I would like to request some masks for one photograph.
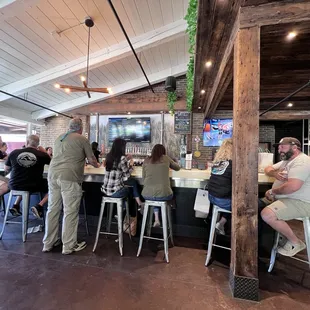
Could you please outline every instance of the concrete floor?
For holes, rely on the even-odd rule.
[[[215,261],[209,268],[204,268],[205,254],[202,244],[195,240],[178,239],[174,248],[169,249],[170,257],[170,265],[163,262],[163,251],[158,251],[157,243],[151,242],[145,244],[140,257],[136,258],[137,240],[131,241],[125,236],[124,256],[120,257],[113,236],[108,239],[100,238],[96,254],[92,253],[95,229],[92,228],[93,236],[86,238],[90,245],[81,252],[66,256],[62,255],[60,248],[51,253],[41,253],[43,232],[30,234],[26,243],[21,242],[21,227],[16,225],[8,225],[0,245],[0,310],[37,310],[72,309],[76,310],[127,309],[279,309],[310,309],[310,275],[307,265],[283,258],[277,263],[274,274],[269,274],[264,271],[260,273],[261,302],[257,303],[232,299],[228,283],[228,267]],[[81,226],[81,239],[85,237]],[[262,263],[261,270],[266,270],[266,266]],[[3,220],[0,215],[0,228]],[[227,252],[220,252],[224,256]]]

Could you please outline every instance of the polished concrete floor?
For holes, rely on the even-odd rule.
[[[49,310],[64,309],[68,310],[135,309],[280,309],[310,309],[310,274],[306,265],[282,258],[277,264],[273,274],[260,272],[261,301],[257,303],[232,299],[228,283],[228,267],[216,261],[208,268],[204,268],[205,250],[199,240],[176,240],[176,247],[169,249],[170,264],[164,263],[162,250],[158,250],[158,244],[153,242],[146,243],[140,257],[136,258],[137,240],[131,242],[126,235],[125,240],[124,256],[120,257],[113,236],[106,240],[102,235],[96,253],[92,253],[94,234],[86,239],[90,245],[81,252],[66,256],[62,255],[60,248],[51,253],[41,253],[43,232],[30,234],[26,243],[21,242],[21,226],[7,225],[6,231],[0,244],[0,310]],[[85,237],[82,226],[80,238]],[[266,266],[262,263],[261,270],[265,270]],[[2,227],[2,217],[0,217],[0,227]],[[227,252],[218,252],[224,256]]]

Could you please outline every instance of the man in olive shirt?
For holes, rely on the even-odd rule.
[[[83,127],[81,119],[75,118],[69,122],[69,131],[59,136],[56,140],[54,146],[54,152],[49,169],[48,175],[49,195],[49,204],[46,219],[46,226],[45,235],[43,241],[43,252],[48,252],[52,250],[54,246],[58,245],[60,241],[58,236],[59,232],[59,217],[63,204],[63,210],[62,241],[63,245],[62,254],[70,254],[81,250],[86,247],[86,242],[77,243],[77,233],[80,203],[82,195],[82,185],[84,174],[85,158],[87,158],[89,163],[95,167],[99,167],[88,140],[82,135]]]

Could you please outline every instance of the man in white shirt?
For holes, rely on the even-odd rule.
[[[301,144],[298,139],[290,137],[284,137],[278,144],[278,151],[281,157],[282,161],[274,165],[265,168],[265,174],[276,179],[271,189],[267,191],[265,195],[267,199],[273,202],[263,209],[261,213],[262,219],[274,229],[286,237],[288,241],[284,245],[278,249],[278,253],[287,256],[293,256],[307,247],[294,233],[290,227],[285,221],[310,216],[310,158],[301,151]]]

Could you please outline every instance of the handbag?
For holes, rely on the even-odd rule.
[[[124,219],[123,226],[123,231],[128,234],[131,232],[131,236],[135,236],[137,231],[137,216],[133,217],[126,215]],[[129,220],[130,222],[130,231],[129,228]]]
[[[200,213],[198,213],[199,217],[201,217],[201,213],[208,215],[210,206],[210,202],[208,196],[208,191],[206,190],[201,189],[197,189],[196,197],[194,206],[194,210]]]

